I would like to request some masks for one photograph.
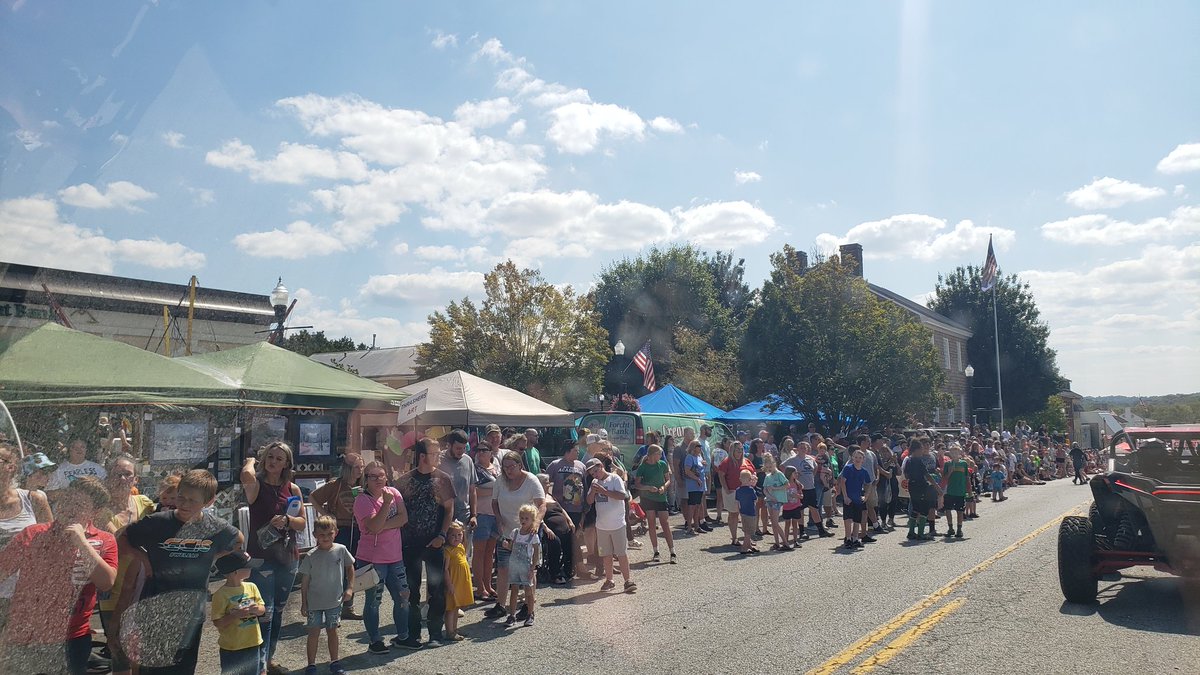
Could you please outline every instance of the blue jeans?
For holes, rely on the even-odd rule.
[[[263,599],[265,614],[259,619],[263,642],[260,648],[262,662],[271,662],[279,640],[284,611],[297,574],[298,563],[294,561],[285,566],[265,560],[261,567],[252,571],[250,581],[256,585]]]
[[[258,675],[266,669],[266,665],[262,660],[262,653],[260,648],[251,647],[243,650],[231,650],[219,649],[219,655],[222,675]]]
[[[381,581],[377,586],[367,590],[363,618],[366,631],[371,642],[382,641],[379,622],[379,611],[384,587],[388,590],[393,603],[392,616],[399,640],[408,639],[408,596],[409,590],[404,562],[399,561],[392,563],[372,563]]]

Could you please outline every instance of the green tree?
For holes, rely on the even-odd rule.
[[[602,270],[592,293],[602,326],[608,331],[613,341],[622,340],[627,350],[624,356],[611,359],[606,378],[606,391],[642,391],[640,371],[629,367],[630,360],[646,342],[650,341],[657,382],[686,386],[677,373],[687,373],[687,390],[701,398],[718,403],[731,399],[729,382],[737,382],[736,357],[741,329],[734,317],[735,311],[745,313],[754,295],[741,279],[744,273],[742,261],[734,263],[731,253],[711,257],[691,245],[674,245],[664,249],[654,248],[642,256],[617,262]],[[731,370],[700,378],[701,363],[694,360],[705,361],[718,367],[726,363]],[[680,338],[679,331],[689,331]]]
[[[874,426],[906,422],[912,417],[923,417],[935,407],[948,404],[941,390],[945,380],[928,330],[909,313],[891,303],[878,299],[861,278],[846,273],[835,256],[801,273],[796,250],[788,246],[771,257],[773,271],[761,290],[761,301],[748,320],[740,359],[747,395],[757,398],[775,395],[812,421],[823,420],[827,426],[839,429],[868,423]]]
[[[676,357],[672,370],[672,382],[687,391],[719,407],[730,407],[738,400],[742,384],[736,375],[738,371],[737,356],[732,350],[719,351],[713,348],[706,336],[687,327],[679,327],[674,334],[674,345]]]
[[[1037,429],[1044,425],[1051,433],[1067,431],[1067,418],[1065,413],[1066,401],[1056,394],[1048,397],[1045,402],[1043,408],[1032,415],[1029,422],[1031,428]]]
[[[518,269],[512,261],[504,261],[485,276],[485,299],[479,307],[468,299],[450,303],[445,312],[435,312],[429,316],[430,340],[417,347],[417,376],[424,379],[455,370],[462,370],[505,385],[558,405],[575,405],[584,401],[600,387],[604,365],[610,353],[607,333],[601,326],[590,297],[576,295],[572,288],[560,289],[545,281],[537,270]]]
[[[992,291],[981,291],[981,270],[977,266],[959,267],[948,275],[939,275],[933,298],[927,303],[930,308],[969,327],[974,333],[967,343],[968,362],[974,367],[973,398],[976,408],[997,408],[995,325],[999,328],[1000,363],[1006,421],[1042,411],[1048,397],[1067,387],[1058,370],[1055,351],[1048,346],[1049,327],[1043,322],[1029,287],[1015,275],[997,276],[995,324],[992,315]]]
[[[317,353],[344,351],[365,350],[368,346],[363,343],[356,344],[352,338],[344,337],[333,339],[327,338],[323,330],[312,333],[303,329],[287,335],[280,346],[287,349],[305,356],[310,356]]]

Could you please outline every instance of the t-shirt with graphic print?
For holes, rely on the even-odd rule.
[[[555,500],[559,502],[568,514],[579,514],[583,512],[585,507],[584,478],[584,464],[578,460],[570,461],[560,458],[550,463],[547,472],[551,479],[551,490]]]
[[[395,485],[398,491],[402,494],[408,517],[408,523],[401,529],[404,548],[425,548],[441,531],[444,516],[443,503],[454,498],[454,492],[449,475],[439,469],[426,474],[414,469],[400,476]]]
[[[152,575],[147,578],[142,593],[142,599],[173,591],[200,591],[201,609],[206,598],[209,573],[215,558],[234,549],[239,532],[233,526],[205,511],[196,521],[186,523],[178,519],[173,509],[148,516],[128,526],[124,532],[130,544],[145,550],[149,559]]]
[[[215,622],[235,610],[264,603],[256,584],[246,581],[235,586],[223,585],[213,592],[211,604],[211,619]],[[258,617],[249,615],[238,622],[219,630],[218,646],[223,650],[234,651],[256,647],[262,644],[262,640]]]

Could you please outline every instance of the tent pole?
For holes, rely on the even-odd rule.
[[[170,357],[171,355],[171,341],[169,329],[170,329],[170,319],[168,306],[164,305],[163,308],[164,345],[164,355]]]

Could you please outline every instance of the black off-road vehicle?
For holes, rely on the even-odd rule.
[[[1140,565],[1150,565],[1158,570],[1192,579],[1200,579],[1200,425],[1170,427],[1128,428],[1114,435],[1108,449],[1108,471],[1092,478],[1090,484],[1094,499],[1088,517],[1072,516],[1064,518],[1060,526],[1058,542],[1058,566],[1060,586],[1067,602],[1090,603],[1096,601],[1099,579],[1122,569]]]

